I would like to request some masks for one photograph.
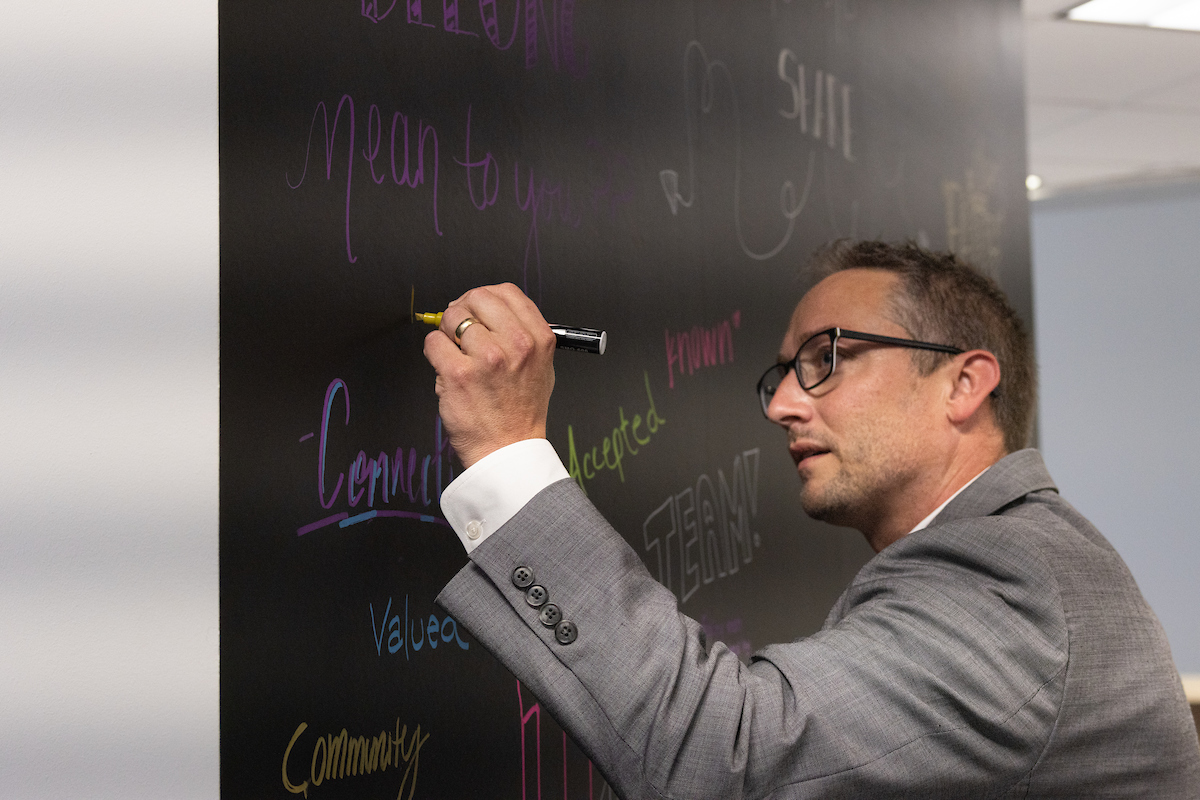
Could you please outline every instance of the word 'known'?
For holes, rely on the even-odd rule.
[[[685,370],[691,376],[697,369],[725,364],[727,360],[732,363],[734,356],[732,331],[740,327],[740,311],[735,311],[728,320],[724,320],[709,328],[695,326],[689,331],[673,333],[669,330],[665,332],[669,387],[673,389],[676,365],[681,378]]]

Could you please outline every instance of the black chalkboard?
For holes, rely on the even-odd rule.
[[[439,427],[432,371],[420,352],[427,328],[408,323],[409,302],[432,312],[477,284],[512,280],[555,321],[608,329],[608,355],[559,354],[549,437],[596,503],[696,618],[739,653],[811,633],[869,552],[859,534],[808,522],[799,511],[795,475],[778,430],[761,419],[753,391],[805,286],[797,271],[813,248],[834,237],[909,239],[962,252],[996,276],[1028,320],[1030,300],[1019,5],[1017,1],[605,2],[594,0],[294,0],[220,4],[221,378],[221,787],[226,798],[598,798],[607,791],[602,779],[525,689],[432,601],[467,558],[437,506],[440,492],[460,470]]]

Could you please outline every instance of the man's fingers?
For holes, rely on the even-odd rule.
[[[425,355],[437,372],[436,388],[439,400],[439,411],[455,451],[466,467],[506,444],[530,438],[545,438],[546,408],[554,385],[553,361],[555,338],[536,306],[515,285],[509,284],[473,289],[450,304],[444,312],[439,330],[430,333],[425,339]],[[459,345],[454,342],[457,330]]]
[[[459,344],[466,349],[465,341],[469,335],[476,340],[470,345],[472,351],[488,354],[488,361],[495,361],[495,354],[490,352],[491,347],[498,347],[520,361],[527,360],[540,346],[552,348],[548,326],[534,303],[512,283],[473,289],[449,305],[443,316],[441,328],[446,337],[454,341],[456,331],[460,331]],[[482,331],[466,332],[480,324],[487,332],[483,337],[478,336]],[[466,319],[475,319],[476,323],[460,328]]]
[[[536,304],[518,287],[511,283],[506,283],[493,287],[495,292],[508,306],[515,316],[532,320],[541,325],[547,324]]]
[[[462,368],[467,358],[454,343],[439,330],[434,330],[426,335],[424,343],[424,354],[439,376],[449,376],[453,370]]]

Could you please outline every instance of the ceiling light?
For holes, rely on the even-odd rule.
[[[1037,175],[1031,174],[1026,177],[1025,184],[1028,190],[1035,191],[1041,188],[1043,184],[1043,180]]]
[[[1195,31],[1200,31],[1200,0],[1090,0],[1067,11],[1065,15],[1069,20],[1144,26]]]

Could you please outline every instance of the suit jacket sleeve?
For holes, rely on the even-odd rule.
[[[1066,658],[1061,610],[1045,587],[1053,578],[1026,563],[981,563],[975,556],[916,549],[916,556],[892,558],[887,569],[852,587],[841,601],[838,623],[807,639],[766,648],[745,665],[719,641],[709,646],[700,625],[678,612],[675,596],[651,577],[636,554],[587,500],[570,480],[552,484],[471,555],[471,561],[442,591],[437,600],[534,692],[625,798],[780,797],[994,796],[1020,792],[1055,723]],[[577,640],[561,645],[511,578],[517,566],[525,566],[578,630]]]

